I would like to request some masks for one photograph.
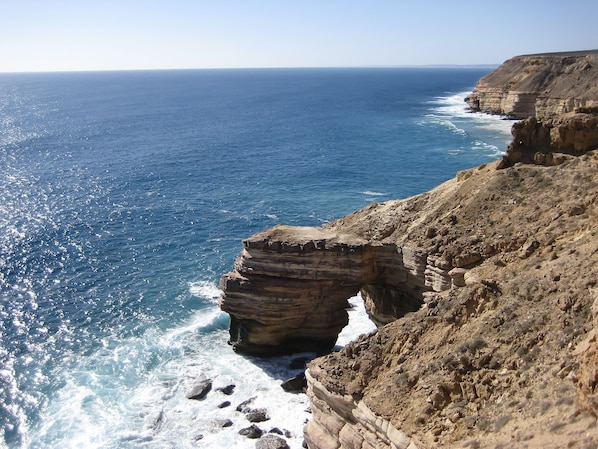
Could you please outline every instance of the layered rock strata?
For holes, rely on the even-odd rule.
[[[527,55],[514,57],[505,62],[496,70],[481,78],[470,96],[466,99],[472,110],[498,114],[520,119],[535,116],[541,118],[572,112],[595,112],[598,107],[598,50],[591,51]]]
[[[298,351],[328,352],[334,345],[338,335],[348,322],[347,300],[361,290],[372,315],[378,323],[386,323],[418,308],[422,301],[422,293],[428,289],[442,288],[451,283],[447,271],[429,265],[426,252],[393,244],[367,240],[358,235],[345,233],[331,228],[318,228],[278,226],[257,234],[243,241],[244,249],[235,264],[235,270],[221,277],[221,287],[224,293],[220,303],[221,309],[231,315],[230,341],[236,349],[247,353],[267,355],[283,352]]]
[[[357,213],[330,225],[361,232],[363,223],[374,225],[391,217],[399,225],[390,237],[399,245],[406,241],[451,266],[466,253],[472,264],[458,270],[464,281],[445,290],[424,294],[425,304],[419,309],[336,352],[311,362],[307,374],[313,417],[304,430],[308,448],[362,448],[395,447],[409,448],[506,447],[552,448],[569,447],[595,447],[598,442],[597,414],[598,378],[596,303],[598,268],[598,151],[591,151],[582,156],[569,158],[558,166],[518,165],[498,171],[494,164],[460,173],[458,177],[427,193],[411,199],[387,203]]]
[[[598,147],[598,114],[582,113],[567,113],[557,116],[540,119],[536,117],[531,117],[515,123],[512,128],[513,141],[508,147],[501,163],[497,168],[502,168],[513,165],[518,162],[531,163],[541,165],[557,165],[563,162],[569,155],[578,156],[588,151]]]
[[[574,74],[579,85],[593,69],[596,52],[521,58],[518,71],[514,65],[485,87],[487,98],[502,108],[500,94],[492,101],[492,87],[502,91],[515,87],[523,92],[510,111],[483,107],[481,96],[472,105],[505,115],[538,115],[513,126],[514,139],[503,160],[458,173],[455,178],[428,192],[407,199],[372,205],[319,228],[278,226],[248,238],[233,271],[223,276],[221,307],[231,315],[231,343],[240,351],[262,354],[296,350],[328,351],[347,320],[347,298],[360,291],[371,317],[381,326],[379,330],[309,364],[306,375],[313,416],[305,429],[305,442],[310,449],[525,447],[531,448],[594,447],[598,444],[598,154],[595,83],[587,87],[588,96],[559,97],[549,92],[573,95],[571,80],[555,80],[556,73]],[[555,58],[549,71],[540,68]],[[514,79],[503,86],[507,72]]]
[[[319,419],[312,419],[307,423],[305,431],[305,440],[308,447],[322,449],[336,449],[340,447],[364,448],[387,447],[402,449],[415,449],[419,447],[417,441],[409,437],[386,420],[378,416],[362,401],[355,401],[353,397],[336,391],[332,391],[317,379],[325,375],[317,366],[313,366],[311,370],[306,373],[308,379],[311,410]]]

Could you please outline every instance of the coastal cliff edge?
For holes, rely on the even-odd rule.
[[[427,192],[406,199],[374,204],[319,228],[278,226],[248,238],[233,270],[222,277],[221,309],[231,314],[231,344],[240,351],[264,355],[297,350],[329,351],[347,320],[347,299],[360,291],[368,312],[380,328],[341,349],[313,360],[306,371],[312,415],[304,434],[308,448],[342,448],[527,447],[532,448],[595,447],[598,442],[598,343],[598,123],[594,109],[598,96],[595,92],[572,109],[537,115],[535,111],[513,127],[513,142],[501,160],[458,173],[456,177]],[[593,69],[596,53],[558,55],[558,59],[575,58],[576,69],[557,76],[569,78]],[[527,73],[533,61],[556,58],[553,54],[519,57],[519,68],[508,60],[508,74]],[[482,79],[486,89],[494,88],[490,74]],[[577,64],[582,55],[591,67]],[[550,97],[543,83],[543,98]]]

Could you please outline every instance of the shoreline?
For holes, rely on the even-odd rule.
[[[592,280],[598,263],[595,241],[598,219],[595,202],[598,137],[598,121],[590,99],[533,103],[538,95],[516,93],[513,103],[515,117],[531,105],[540,109],[544,115],[533,116],[513,125],[513,140],[501,160],[459,172],[455,177],[424,193],[400,200],[374,203],[354,213],[317,228],[278,225],[247,238],[234,270],[222,277],[221,309],[232,316],[230,331],[232,345],[245,352],[291,351],[319,341],[324,349],[343,326],[343,300],[353,292],[360,290],[369,313],[381,326],[378,331],[310,363],[306,374],[313,415],[304,431],[308,447],[357,447],[393,444],[398,447],[448,447],[470,440],[485,447],[510,441],[531,441],[540,446],[576,441],[597,424],[592,382],[595,362],[595,340],[592,328],[598,325],[598,295],[575,275],[580,271]],[[513,60],[525,65],[529,60],[588,67],[585,56],[569,62],[540,56],[514,58],[503,65],[513,71]],[[554,403],[545,417],[528,400],[545,394],[553,398],[565,393],[568,401]],[[566,431],[547,440],[554,419],[565,414],[572,418],[563,425]],[[552,304],[541,317],[528,309],[545,302]],[[576,346],[585,348],[566,355],[567,362],[558,366],[565,345],[570,352]],[[584,379],[570,374],[578,362]],[[478,82],[477,90],[494,76],[495,71]],[[563,320],[581,331],[572,335]],[[567,372],[554,381],[551,373],[563,370]],[[560,84],[568,90],[569,78]],[[493,96],[494,88],[483,87]],[[526,406],[508,409],[522,402]]]

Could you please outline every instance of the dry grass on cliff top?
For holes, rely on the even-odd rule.
[[[377,204],[328,225],[332,228],[365,236],[372,241],[385,240],[421,247],[450,261],[465,254],[480,254],[483,260],[468,272],[469,285],[429,296],[424,308],[380,329],[375,335],[362,338],[342,351],[314,361],[312,369],[324,384],[352,395],[426,447],[527,447],[531,448],[598,447],[598,430],[596,426],[598,367],[595,342],[589,338],[597,328],[598,303],[598,150],[553,167],[520,164],[500,171],[492,164],[460,173],[458,177],[422,195],[404,200]]]

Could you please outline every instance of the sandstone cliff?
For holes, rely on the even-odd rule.
[[[594,447],[598,444],[598,172],[598,121],[590,109],[557,116],[533,117],[513,126],[514,139],[503,160],[458,173],[455,178],[430,191],[407,199],[372,205],[320,228],[278,226],[248,238],[233,271],[223,276],[221,307],[231,315],[231,343],[240,351],[264,354],[292,350],[328,351],[347,320],[347,298],[360,291],[368,311],[381,328],[338,351],[312,361],[306,373],[313,417],[305,427],[305,440],[310,449],[342,448],[527,447],[531,448]]]
[[[496,70],[481,78],[472,93],[466,100],[473,110],[509,116],[515,118],[523,118],[535,116],[541,118],[574,111],[588,112],[598,108],[598,50],[591,51],[517,56],[505,62]]]
[[[424,306],[335,353],[313,361],[307,373],[313,416],[305,431],[309,448],[430,447],[508,447],[513,444],[530,447],[590,447],[598,442],[596,423],[598,373],[596,351],[596,322],[598,315],[598,152],[592,151],[580,157],[568,157],[558,166],[521,165],[497,171],[497,163],[466,171],[434,190],[412,198],[370,206],[322,228],[277,227],[248,239],[235,273],[224,277],[223,309],[248,322],[247,342],[267,345],[288,340],[294,343],[304,337],[328,344],[346,321],[344,314],[345,300],[361,288],[371,313],[382,323],[420,303]],[[245,283],[245,302],[239,302],[237,286]],[[233,325],[231,336],[238,337]]]
[[[387,239],[417,247],[438,276],[454,280],[458,271],[463,283],[430,284],[421,309],[385,326],[338,352],[316,360],[309,366],[308,377],[313,417],[305,429],[309,448],[432,447],[594,447],[598,442],[597,413],[596,317],[598,302],[598,152],[593,151],[580,158],[571,158],[559,166],[519,165],[499,171],[494,164],[460,173],[458,177],[425,194],[410,199],[378,205],[335,222],[331,226],[362,233],[374,224],[392,217],[399,225]],[[456,270],[462,259],[472,263]]]

